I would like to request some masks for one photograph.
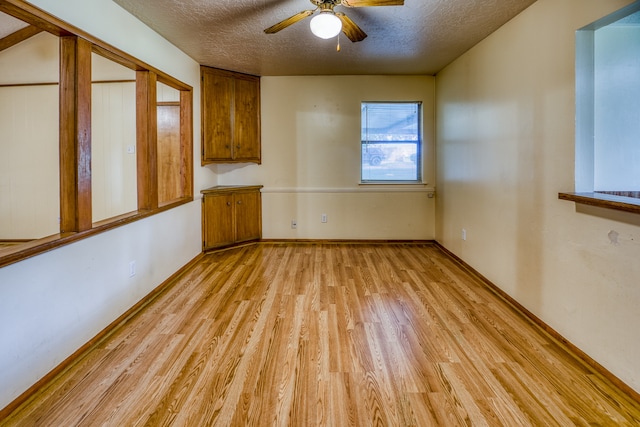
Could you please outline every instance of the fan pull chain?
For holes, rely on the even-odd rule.
[[[340,44],[340,34],[338,34],[337,39],[337,49],[336,47],[337,52],[340,52],[341,49]]]

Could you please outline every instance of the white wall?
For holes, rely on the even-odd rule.
[[[636,390],[640,392],[640,343],[638,339],[640,295],[640,216],[578,206],[570,202],[557,200],[558,191],[574,191],[575,117],[575,30],[631,2],[627,0],[539,0],[533,5],[438,74],[436,81],[438,199],[436,236],[439,241],[556,330]],[[467,232],[467,241],[460,238],[463,227]]]
[[[5,267],[0,269],[0,393],[0,407],[4,407],[180,268],[201,252],[200,199],[191,203]],[[131,16],[110,0],[31,0],[33,4],[146,62],[194,87],[194,165],[199,165],[200,97],[198,64]],[[195,191],[215,183],[215,175],[210,171],[195,166]],[[136,260],[137,272],[133,278],[128,278],[128,265],[131,260]]]
[[[262,143],[262,165],[220,165],[216,167],[219,184],[263,184],[263,237],[267,239],[434,239],[434,198],[428,198],[428,190],[433,188],[435,179],[433,143],[434,129],[434,78],[425,76],[301,76],[297,77],[262,77],[261,82]],[[411,186],[386,186],[360,185],[360,105],[362,101],[423,101],[425,152],[425,185]],[[324,212],[328,217],[327,223],[321,223],[320,218]],[[296,219],[298,224],[295,230],[291,228],[291,219]]]

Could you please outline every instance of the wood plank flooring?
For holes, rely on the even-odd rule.
[[[133,319],[90,351],[85,357],[0,424],[4,426],[284,426],[536,426],[640,426],[640,406],[582,364],[432,244],[289,244],[263,243],[206,255]]]

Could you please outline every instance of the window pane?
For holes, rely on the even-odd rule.
[[[609,192],[633,194],[640,189],[640,145],[637,138],[640,133],[640,33],[638,5],[634,3],[584,27],[576,32],[576,145],[575,192]]]
[[[0,247],[40,238],[59,233],[60,206],[59,201],[59,94],[58,84],[59,76],[59,40],[56,36],[43,32],[17,37],[21,32],[33,28],[24,22],[0,13],[7,35],[13,35],[15,43],[0,51],[0,128],[2,132],[0,139]]]
[[[162,83],[157,83],[157,148],[158,196],[160,205],[176,200],[184,196],[182,169],[182,158],[180,132],[180,92]]]
[[[362,132],[361,136],[362,148],[361,177],[362,181],[421,181],[421,164],[420,103],[412,103],[363,103],[361,111],[362,115]]]
[[[94,53],[92,57],[92,175],[92,220],[96,222],[137,210],[136,136],[136,87],[134,71]]]
[[[623,191],[640,191],[640,145],[637,140],[640,133],[640,25],[630,25],[640,21],[640,11],[595,31],[594,38],[594,124],[593,129],[594,151],[594,190]]]

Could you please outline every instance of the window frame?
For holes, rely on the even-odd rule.
[[[60,41],[59,113],[60,119],[60,233],[0,249],[0,267],[5,266],[56,248],[156,214],[193,201],[193,87],[131,56],[21,0],[5,0],[0,5],[0,11],[58,37]],[[136,71],[136,136],[137,210],[96,222],[92,222],[91,174],[91,58],[92,52]],[[157,154],[157,111],[156,82],[160,82],[180,91],[180,139],[182,196],[161,206],[158,201]]]
[[[378,143],[363,140],[362,136],[364,123],[361,117],[360,130],[360,147],[359,151],[360,163],[360,173],[359,184],[364,185],[422,185],[424,180],[424,172],[423,167],[424,161],[423,157],[424,149],[424,132],[423,125],[424,121],[423,114],[424,109],[422,101],[383,101],[377,100],[375,101],[361,101],[360,108],[361,113],[364,105],[369,104],[392,104],[415,105],[417,108],[417,134],[418,140],[415,142],[416,146],[416,158],[415,163],[417,176],[415,180],[386,179],[364,179],[363,175],[364,169],[364,163],[363,150],[366,145],[374,145]],[[399,141],[385,141],[380,143],[384,144],[397,143],[404,143]],[[403,141],[406,143],[413,143],[413,141]]]
[[[633,188],[624,191],[612,190],[596,190],[594,175],[595,171],[595,141],[594,137],[595,107],[594,85],[595,81],[595,45],[594,41],[595,31],[630,15],[640,11],[640,2],[636,1],[576,31],[576,68],[575,73],[576,85],[575,182],[575,192],[558,192],[558,198],[585,205],[634,213],[640,213],[640,200]]]

